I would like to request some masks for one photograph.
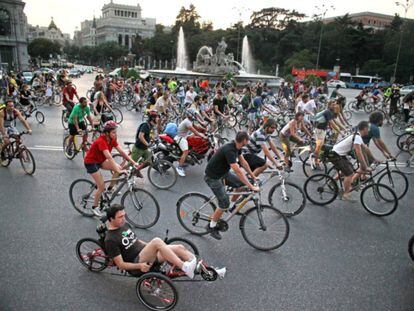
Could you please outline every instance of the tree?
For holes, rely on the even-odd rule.
[[[197,12],[195,6],[191,3],[188,9],[186,9],[183,5],[181,8],[177,16],[176,15],[176,20],[175,24],[173,28],[173,33],[178,33],[180,27],[183,27],[185,34],[189,35],[197,33],[199,33],[201,29],[200,21],[200,17]]]
[[[308,50],[309,49],[304,49],[304,50],[294,53],[291,57],[286,60],[285,65],[287,70],[290,71],[293,67],[300,68],[312,68],[314,67],[314,63],[315,55]]]
[[[306,15],[298,12],[295,10],[290,10],[281,8],[272,7],[266,8],[252,13],[250,27],[255,28],[279,29],[283,29],[287,27],[287,25],[293,21],[297,21],[305,17]]]
[[[49,59],[51,54],[55,56],[61,54],[61,47],[59,43],[43,38],[38,38],[30,42],[28,46],[28,52],[30,56],[34,58],[39,57],[43,59]]]

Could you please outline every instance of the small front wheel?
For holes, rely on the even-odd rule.
[[[109,259],[100,243],[96,240],[91,238],[85,238],[78,241],[76,245],[76,253],[77,257],[81,264],[91,271],[95,272],[99,272],[104,270],[108,265]]]
[[[286,241],[289,235],[289,224],[286,217],[284,216],[282,212],[271,206],[265,205],[261,205],[250,209],[245,212],[240,221],[240,228],[242,235],[246,242],[254,248],[264,251],[268,251],[276,249],[283,245]]]
[[[137,228],[144,229],[150,228],[156,224],[159,218],[160,214],[160,208],[158,202],[152,194],[147,191],[143,189],[137,188],[133,188],[132,190],[125,192],[121,199],[121,205],[125,206],[126,214],[126,218],[129,223]]]
[[[176,305],[178,301],[178,292],[171,280],[167,277],[159,273],[151,272],[146,273],[138,279],[136,286],[136,293],[138,297],[142,304],[151,310],[157,311],[162,310],[172,310]]]
[[[379,217],[387,216],[393,213],[397,209],[398,205],[398,200],[396,195],[394,191],[388,186],[383,184],[375,183],[369,185],[365,187],[361,193],[360,198],[362,204],[365,209],[370,213],[376,216],[381,216]]]

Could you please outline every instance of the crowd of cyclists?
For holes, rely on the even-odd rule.
[[[410,120],[414,105],[414,91],[402,98],[396,85],[381,91],[377,85],[370,89],[363,89],[357,96],[352,110],[338,86],[330,93],[325,83],[319,86],[308,85],[304,82],[284,83],[276,90],[260,82],[237,86],[231,81],[222,80],[213,85],[206,80],[180,81],[175,77],[168,79],[151,78],[137,79],[125,76],[123,67],[119,76],[96,75],[92,88],[82,97],[64,70],[56,78],[50,74],[35,75],[30,84],[25,83],[18,75],[3,76],[1,80],[2,99],[0,107],[1,158],[7,156],[3,151],[9,143],[9,139],[17,134],[16,121],[20,120],[30,134],[32,130],[24,115],[33,108],[32,96],[41,97],[43,102],[52,104],[56,91],[65,110],[69,133],[69,139],[64,151],[67,155],[73,153],[75,136],[82,136],[83,141],[85,170],[94,180],[97,188],[92,207],[94,215],[101,217],[106,211],[100,209],[99,202],[104,191],[111,191],[117,182],[112,182],[106,190],[101,170],[111,171],[114,177],[127,173],[130,166],[134,166],[136,176],[143,178],[142,171],[152,163],[153,155],[150,146],[163,135],[168,135],[181,152],[175,169],[180,176],[185,177],[189,169],[186,164],[192,147],[189,137],[196,136],[203,141],[208,141],[208,134],[216,133],[223,139],[208,161],[203,179],[217,198],[218,206],[206,229],[215,239],[221,239],[221,235],[216,226],[225,211],[233,208],[239,200],[239,196],[228,197],[225,184],[239,191],[245,187],[254,192],[260,192],[260,175],[270,167],[288,171],[292,170],[298,148],[307,145],[311,147],[307,159],[311,172],[323,172],[324,161],[331,163],[339,173],[334,178],[343,178],[344,190],[341,197],[344,201],[355,202],[350,188],[356,180],[364,177],[372,171],[372,165],[383,162],[372,153],[372,141],[386,159],[396,158],[392,148],[382,138],[380,129],[385,119],[404,122],[410,134]],[[139,120],[137,129],[127,129],[135,132],[135,140],[130,154],[124,151],[117,140],[117,130],[121,122],[113,110],[126,109]],[[165,257],[171,256],[184,267],[187,274],[192,276],[195,264],[189,256],[183,256],[189,261],[183,263],[157,240],[154,247]],[[351,122],[352,111],[356,112],[365,107],[370,101],[374,107],[365,119],[357,124]],[[407,152],[414,151],[414,141],[411,136],[405,140]],[[109,209],[109,220],[115,220],[121,209]],[[113,150],[117,151],[125,161],[123,166],[115,160]],[[129,265],[119,260],[122,267],[140,268],[143,264]],[[115,257],[120,254],[119,249],[112,245],[111,254]],[[90,131],[99,132],[90,143]],[[380,104],[386,108],[387,116],[383,111],[375,108]],[[140,244],[138,248],[142,250],[146,246]],[[145,272],[150,268],[144,265]]]

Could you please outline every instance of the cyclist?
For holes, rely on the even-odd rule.
[[[346,97],[342,95],[339,91],[340,87],[341,89],[340,85],[336,85],[335,89],[333,90],[331,94],[330,99],[336,99],[338,104],[339,105],[343,108],[345,105],[346,101]]]
[[[75,135],[82,135],[83,139],[83,148],[86,148],[86,144],[88,136],[87,127],[85,120],[85,116],[87,118],[91,125],[94,125],[93,120],[89,106],[86,97],[80,97],[80,103],[75,106],[74,107],[68,119],[69,135],[69,142],[66,151],[68,155],[71,155],[73,151],[73,143]]]
[[[22,88],[19,95],[20,99],[19,101],[22,106],[29,107],[28,114],[29,116],[33,109],[33,107],[30,102],[30,98],[31,94],[29,89],[29,85],[25,84],[22,87]]]
[[[251,133],[255,130],[258,123],[259,111],[261,109],[262,105],[262,99],[261,95],[256,94],[256,95],[250,103],[250,104],[247,110],[249,123],[248,126],[249,133]]]
[[[109,170],[119,174],[126,172],[116,163],[111,154],[112,149],[115,148],[120,153],[123,158],[131,163],[138,168],[138,164],[128,156],[118,144],[117,139],[117,123],[113,121],[109,121],[104,124],[103,133],[100,137],[93,142],[84,159],[84,164],[87,171],[92,177],[96,183],[97,189],[95,193],[92,209],[93,212],[96,216],[101,217],[102,213],[98,208],[100,198],[105,189],[105,185],[103,177],[99,169]],[[113,189],[108,188],[108,192]]]
[[[16,126],[16,119],[19,119],[24,126],[30,135],[32,131],[28,123],[24,118],[18,109],[15,108],[13,100],[9,99],[6,103],[5,107],[0,103],[0,116],[2,116],[2,121],[0,124],[0,131],[3,137],[4,141],[0,148],[1,159],[4,155],[3,150],[7,147],[10,142],[9,137],[20,134],[18,130],[15,126]]]
[[[403,99],[402,101],[403,103],[403,110],[405,119],[404,120],[407,124],[410,118],[410,114],[411,110],[414,106],[414,91],[412,91],[406,95]]]
[[[182,152],[179,162],[179,164],[176,169],[178,174],[183,177],[185,177],[185,171],[183,167],[190,150],[189,149],[187,138],[190,132],[194,133],[195,135],[205,139],[207,138],[203,135],[199,131],[207,132],[205,128],[199,125],[194,125],[193,122],[196,118],[196,114],[197,114],[195,110],[190,108],[186,110],[186,117],[179,125],[177,134],[174,138],[175,141],[179,146]]]
[[[332,155],[329,160],[342,175],[345,176],[344,181],[344,191],[342,196],[342,200],[347,201],[353,201],[350,195],[352,181],[354,180],[362,174],[370,170],[369,166],[366,161],[363,152],[364,143],[362,137],[367,136],[369,131],[369,124],[365,121],[361,121],[357,127],[357,131],[347,137],[336,144],[334,146],[332,150]],[[351,163],[348,159],[347,156],[352,154],[354,150],[356,157],[359,162],[359,168],[355,174]]]
[[[62,92],[63,98],[63,104],[67,110],[67,113],[70,114],[72,110],[75,105],[74,96],[75,98],[75,95],[79,102],[80,100],[80,99],[75,88],[74,87],[72,83],[72,81],[68,80]]]
[[[386,158],[394,158],[385,144],[380,135],[380,128],[383,124],[384,118],[383,112],[375,111],[370,114],[369,119],[369,130],[367,136],[362,136],[365,145],[369,147],[369,144],[372,139],[377,147],[382,153]],[[367,150],[364,149],[366,152],[367,160],[368,163],[378,162],[373,156],[368,147]]]
[[[290,141],[292,141],[299,145],[303,145],[305,141],[298,136],[297,132],[300,128],[304,132],[305,132],[308,137],[311,137],[311,135],[304,123],[304,112],[297,112],[293,120],[289,121],[282,129],[279,136],[282,147],[285,153],[284,158],[285,163],[288,167],[292,166],[291,158],[292,152],[290,146]]]
[[[401,96],[400,92],[400,88],[395,84],[394,83],[390,89],[389,96],[388,98],[390,99],[390,107],[389,116],[392,117],[392,115],[393,115],[398,112],[398,108],[397,105],[399,100]]]
[[[279,162],[272,156],[269,149],[267,143],[271,149],[278,159],[281,159],[281,156],[275,144],[271,139],[271,135],[274,133],[277,128],[277,124],[274,119],[270,118],[263,126],[251,134],[249,139],[249,143],[243,147],[242,151],[244,159],[246,160],[254,175],[257,177],[269,166],[266,161],[266,160],[258,156],[258,155],[262,150],[267,159],[268,159],[275,165],[273,166],[280,168],[281,166]]]
[[[227,99],[224,97],[222,89],[218,89],[215,97],[213,100],[213,111],[215,115],[217,123],[219,124],[224,121],[228,107]]]
[[[194,278],[194,272],[197,262],[196,257],[182,245],[167,245],[161,238],[155,238],[148,242],[141,241],[132,230],[130,226],[126,223],[124,205],[115,204],[108,208],[106,213],[108,220],[108,229],[105,239],[105,249],[108,255],[114,262],[119,269],[126,270],[133,274],[139,271],[144,272],[148,272],[155,261],[162,263],[166,261],[172,265],[177,267],[183,271],[190,279]]]
[[[187,106],[192,104],[194,100],[194,99],[197,94],[194,90],[194,87],[192,86],[190,86],[189,90],[185,93],[184,106],[187,107]]]
[[[360,107],[363,102],[365,102],[366,99],[368,95],[368,88],[366,87],[364,87],[361,91],[355,98],[357,99],[357,103],[356,106],[359,111],[361,107]]]
[[[239,163],[255,181],[256,178],[242,154],[241,149],[249,143],[249,135],[245,132],[238,132],[236,135],[235,140],[219,148],[210,160],[207,165],[205,172],[204,180],[210,188],[216,197],[218,202],[218,207],[212,216],[210,222],[206,227],[211,236],[216,239],[221,239],[221,235],[216,226],[224,211],[228,209],[230,205],[230,201],[223,181],[226,180],[227,184],[232,187],[237,189],[244,185],[253,191],[259,191],[259,187],[254,186],[247,178],[245,174],[241,169]],[[238,196],[234,196],[231,201],[235,202]],[[231,168],[235,173],[230,172]]]

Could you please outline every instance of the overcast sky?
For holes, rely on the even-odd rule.
[[[355,0],[337,1],[327,0],[323,2],[308,0],[227,0],[223,1],[191,0],[161,0],[114,0],[115,3],[134,5],[139,3],[142,9],[142,16],[156,18],[157,22],[166,25],[172,25],[181,6],[189,7],[190,2],[194,4],[203,21],[212,21],[215,28],[226,28],[239,20],[239,13],[243,21],[248,22],[251,12],[257,10],[268,7],[279,7],[296,10],[311,16],[319,11],[314,7],[323,3],[328,6],[334,5],[336,9],[330,9],[327,13],[327,17],[359,12],[368,11],[393,15],[397,13],[404,16],[404,8],[395,6],[395,1],[389,0]],[[93,15],[99,18],[103,4],[110,3],[110,0],[22,0],[26,2],[25,11],[30,25],[48,26],[52,15],[56,24],[64,33],[69,33],[72,37],[76,26],[80,28],[80,22],[86,19],[92,19]],[[408,13],[407,17],[414,18],[414,6],[412,6]]]

